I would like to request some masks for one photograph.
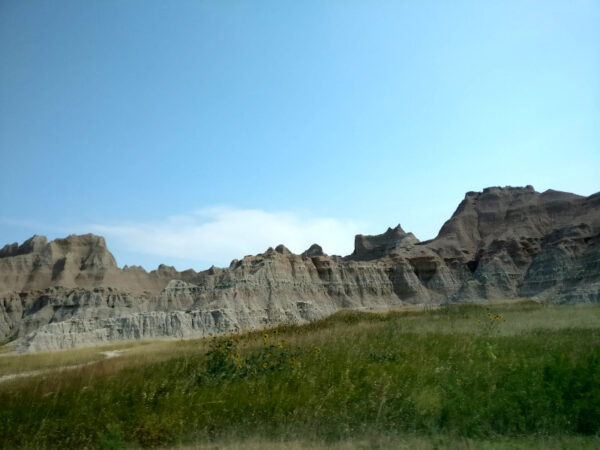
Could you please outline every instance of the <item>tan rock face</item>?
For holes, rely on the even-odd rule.
[[[469,192],[434,240],[422,243],[399,226],[377,236],[356,236],[354,253],[344,258],[325,255],[317,244],[300,255],[295,255],[282,245],[258,255],[232,261],[229,268],[179,272],[164,265],[149,273],[138,267],[118,268],[102,237],[91,235],[71,236],[48,243],[44,237],[35,236],[21,245],[11,244],[0,250],[0,339],[13,340],[17,351],[39,351],[101,344],[121,340],[163,337],[182,338],[288,322],[304,322],[324,317],[342,308],[383,309],[409,304],[432,304],[521,297],[525,296],[567,303],[600,301],[600,193],[587,198],[555,191],[539,193],[527,188],[489,188],[480,193]]]

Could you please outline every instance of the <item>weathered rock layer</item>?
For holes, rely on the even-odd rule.
[[[232,261],[230,268],[213,268],[199,273],[192,270],[181,272],[163,265],[149,273],[139,267],[118,268],[102,237],[91,235],[71,236],[49,242],[44,237],[35,236],[22,244],[7,245],[0,250],[0,339],[11,342],[17,351],[43,351],[145,338],[185,338],[287,322],[304,322],[324,317],[342,308],[382,309],[411,304],[422,305],[526,297],[562,303],[600,302],[600,193],[587,197],[555,191],[537,193],[531,186],[523,188],[488,188],[481,192],[469,192],[434,240],[421,242],[398,226],[378,236],[356,236],[354,253],[344,258],[327,256],[316,243],[300,255],[293,254],[282,245],[258,255]]]

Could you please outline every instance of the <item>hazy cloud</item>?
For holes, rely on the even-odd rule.
[[[192,261],[210,262],[216,265],[227,265],[232,259],[261,252],[282,243],[295,253],[300,253],[314,243],[319,243],[326,253],[345,255],[352,252],[354,235],[365,229],[365,224],[357,222],[324,217],[311,217],[292,212],[270,212],[253,209],[237,209],[220,207],[202,209],[191,214],[171,217],[159,222],[115,224],[111,225],[101,224],[88,225],[85,229],[105,236],[131,252],[168,258],[182,258]]]

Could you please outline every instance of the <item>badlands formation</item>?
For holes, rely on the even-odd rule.
[[[9,343],[16,352],[46,351],[135,339],[199,337],[220,332],[241,330],[283,323],[313,321],[344,308],[375,310],[400,307],[404,305],[430,305],[526,297],[557,303],[600,302],[600,193],[587,197],[549,190],[540,194],[529,186],[523,188],[488,188],[480,192],[469,192],[434,240],[422,242],[399,226],[376,236],[356,236],[354,253],[345,257],[327,256],[316,243],[299,256],[281,245],[260,254],[232,261],[228,268],[211,268],[203,272],[181,271],[163,265],[149,273],[139,267],[118,267],[103,238],[95,235],[75,235],[49,242],[43,236],[34,236],[22,244],[7,245],[0,250],[0,340]]]

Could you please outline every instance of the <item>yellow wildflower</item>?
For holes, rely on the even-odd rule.
[[[264,362],[262,366],[264,370],[265,369],[268,367],[268,363],[266,362]]]

